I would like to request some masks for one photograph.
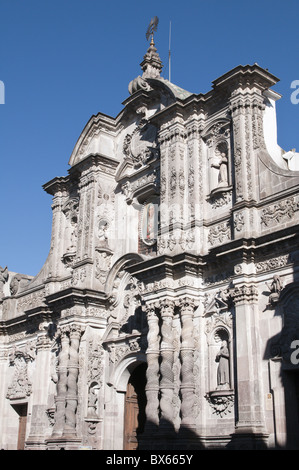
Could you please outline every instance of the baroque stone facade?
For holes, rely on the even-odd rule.
[[[118,116],[114,118],[99,113],[87,123],[74,148],[67,176],[55,178],[43,186],[52,197],[53,223],[49,257],[35,279],[0,268],[0,447],[4,449],[78,449],[83,446],[94,449],[298,448],[299,368],[296,350],[299,345],[299,280],[298,276],[299,170],[289,169],[285,152],[277,146],[275,103],[280,96],[270,89],[279,80],[256,64],[237,67],[214,81],[211,92],[193,95],[161,77],[162,64],[152,38],[141,65],[142,73],[128,85],[130,94]]]

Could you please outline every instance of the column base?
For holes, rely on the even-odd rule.
[[[81,439],[77,438],[73,438],[61,437],[59,438],[51,438],[46,441],[46,449],[49,450],[79,450],[79,449],[82,445]]]
[[[231,440],[226,449],[233,450],[268,450],[268,440],[269,436],[266,432],[260,431],[260,432],[256,429],[253,428],[251,429],[239,427],[236,430],[234,434],[232,434]]]

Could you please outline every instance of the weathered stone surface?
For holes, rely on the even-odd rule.
[[[132,431],[141,448],[151,449],[220,447],[245,448],[280,447],[298,448],[299,427],[295,417],[299,406],[297,388],[299,332],[298,319],[298,261],[299,173],[294,166],[294,154],[286,154],[276,145],[275,102],[279,96],[270,89],[278,79],[257,65],[239,66],[214,81],[211,92],[196,95],[181,89],[160,76],[162,64],[153,39],[142,63],[143,75],[132,80],[123,110],[115,119],[100,113],[92,117],[81,134],[71,156],[68,176],[55,178],[43,186],[52,197],[53,222],[50,253],[40,273],[33,279],[0,267],[0,448],[16,449],[20,444],[29,449],[77,449],[83,446],[99,449],[123,449],[126,426],[124,418],[129,406],[126,391],[134,370],[146,362],[143,411],[147,417],[142,435]],[[216,361],[221,345],[226,351],[225,371],[219,369]],[[18,443],[18,429],[28,415],[23,441]]]

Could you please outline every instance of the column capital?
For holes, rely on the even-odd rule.
[[[69,328],[70,336],[75,337],[73,336],[77,336],[80,337],[84,331],[84,326],[72,323]]]
[[[143,306],[142,304],[142,309],[146,314],[147,318],[150,319],[155,316],[156,316],[156,309],[160,308],[159,307],[159,302],[157,301],[147,301],[149,302],[145,302]]]
[[[175,305],[179,307],[181,314],[188,315],[193,315],[195,307],[196,307],[196,303],[194,299],[190,297],[186,296],[176,300]]]
[[[165,299],[161,299],[159,302],[159,306],[160,312],[162,317],[172,317],[174,312],[175,303],[172,299],[166,298]]]
[[[233,301],[235,305],[247,303],[257,303],[258,299],[258,291],[257,287],[253,284],[244,284],[240,286],[237,286],[234,288],[230,290],[230,294]]]

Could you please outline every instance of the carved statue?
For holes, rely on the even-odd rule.
[[[98,236],[100,243],[101,246],[107,246],[108,242],[107,232],[109,225],[107,220],[103,219],[102,218],[99,222],[98,229]]]
[[[0,265],[0,300],[3,298],[4,294],[3,289],[4,291],[4,285],[7,281],[9,276],[7,267],[3,268]]]
[[[95,416],[97,416],[97,410],[98,394],[99,386],[97,383],[93,383],[90,387],[88,397],[88,417]]]
[[[228,159],[226,153],[222,152],[219,157],[219,161],[216,163],[212,163],[212,167],[216,168],[219,170],[218,177],[218,187],[226,187],[228,184],[228,170],[227,172]]]
[[[223,341],[222,341],[220,349],[217,355],[215,360],[219,363],[217,373],[217,388],[218,390],[223,389],[229,389],[230,384],[229,371],[229,351],[227,345],[227,341],[225,340]]]
[[[270,285],[267,282],[267,286],[268,286],[271,293],[280,293],[282,289],[282,282],[279,276],[274,274],[273,279]]]
[[[267,285],[270,291],[269,302],[269,303],[273,305],[274,304],[279,300],[279,298],[281,291],[283,288],[283,284],[280,277],[278,275],[274,275],[271,284],[270,284],[266,282]]]
[[[219,169],[219,186],[227,186],[228,182],[227,167],[228,161],[227,157],[225,153],[221,153],[221,157]]]

